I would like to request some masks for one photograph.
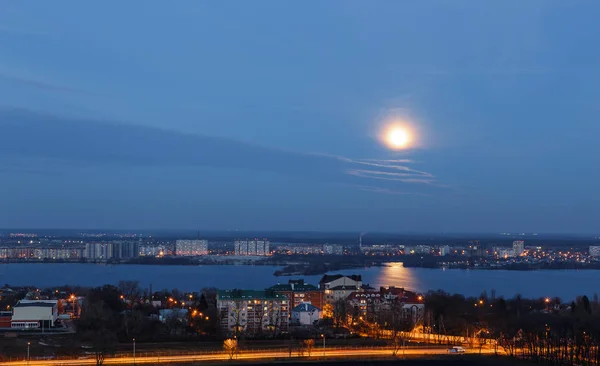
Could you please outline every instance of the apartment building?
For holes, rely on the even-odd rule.
[[[303,279],[294,280],[292,279],[286,284],[278,284],[267,289],[279,294],[286,296],[289,300],[289,307],[292,309],[303,303],[309,303],[318,308],[322,308],[324,305],[324,291],[313,285],[305,283]]]
[[[266,256],[270,255],[270,243],[267,239],[263,240],[253,239],[255,240],[236,240],[234,243],[234,252],[236,256]]]
[[[346,275],[337,274],[335,275],[324,275],[319,283],[319,287],[324,293],[324,303],[333,303],[338,300],[343,299],[345,300],[351,293],[362,291],[362,277],[359,275],[344,276]]]
[[[337,244],[324,244],[323,247],[323,253],[326,255],[343,255],[344,253],[344,249],[343,245]]]
[[[220,316],[220,326],[224,334],[237,336],[244,333],[249,335],[264,334],[277,334],[288,331],[289,327],[289,301],[287,297],[270,290],[258,291],[233,289],[235,290],[219,290],[217,294],[217,306]]]
[[[346,301],[351,314],[355,314],[366,319],[373,319],[378,316],[387,316],[390,318],[409,320],[412,324],[417,324],[423,317],[425,308],[424,299],[422,295],[401,288],[391,287],[380,287],[379,291],[361,292],[354,292],[347,297]]]
[[[175,256],[195,256],[208,255],[208,240],[177,240],[175,246]]]

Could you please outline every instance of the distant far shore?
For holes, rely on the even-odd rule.
[[[447,258],[436,256],[391,256],[379,257],[337,256],[309,255],[278,255],[270,257],[255,257],[211,256],[192,258],[193,257],[140,257],[126,261],[112,260],[107,261],[61,260],[3,259],[0,264],[9,264],[28,263],[33,264],[68,263],[106,265],[118,265],[122,264],[135,265],[182,266],[269,266],[281,267],[272,274],[279,277],[320,275],[334,271],[338,271],[385,266],[390,263],[402,263],[405,268],[443,269],[484,270],[492,271],[497,270],[524,271],[553,270],[600,270],[600,262],[585,263],[567,262],[519,263],[504,262],[488,264],[478,262],[474,260],[468,264],[462,261],[453,262],[451,258]]]

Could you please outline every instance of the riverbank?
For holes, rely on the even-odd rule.
[[[234,256],[216,255],[193,257],[142,257],[126,260],[93,261],[77,260],[49,260],[21,259],[1,260],[0,264],[89,264],[112,265],[184,266],[270,266],[279,267],[271,273],[276,276],[307,276],[320,275],[334,271],[343,271],[385,266],[390,263],[401,263],[406,268],[447,269],[494,271],[500,270],[519,271],[562,270],[600,270],[600,260],[583,262],[570,260],[560,261],[549,261],[533,260],[527,257],[503,259],[495,259],[483,257],[474,257],[468,258],[457,256],[449,256],[443,257],[431,255],[387,255],[383,256],[347,255],[340,256],[315,254],[313,255],[275,255],[267,257],[261,256]]]
[[[116,285],[122,280],[137,280],[142,287],[157,290],[178,288],[180,291],[197,292],[206,287],[213,287],[221,289],[248,289],[261,290],[280,283],[287,283],[288,277],[277,277],[272,274],[282,267],[267,265],[208,265],[196,266],[129,265],[125,264],[115,265],[72,263],[51,263],[47,264],[27,263],[0,264],[0,276],[2,282],[17,286],[35,286],[39,288],[68,285],[88,287],[101,286],[108,283]],[[368,284],[376,288],[380,286],[394,286],[420,292],[441,289],[453,293],[459,293],[471,296],[478,296],[484,291],[509,298],[518,294],[528,297],[538,297],[557,296],[565,300],[572,300],[584,294],[591,298],[598,289],[597,283],[600,283],[600,271],[560,270],[546,270],[530,271],[526,274],[519,271],[501,270],[483,271],[446,269],[408,268],[397,262],[374,266],[349,269],[329,272],[328,274],[360,275],[364,284]],[[297,276],[304,279],[306,283],[318,284],[323,275]]]

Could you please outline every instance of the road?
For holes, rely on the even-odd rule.
[[[211,354],[196,354],[182,355],[142,357],[132,357],[106,358],[103,364],[126,364],[130,365],[135,364],[178,363],[190,362],[213,361],[228,361],[230,356],[222,352]],[[291,358],[316,358],[320,359],[325,358],[333,358],[337,359],[344,358],[369,357],[392,357],[392,349],[372,348],[346,349],[326,349],[324,353],[322,349],[315,347],[312,352],[310,357],[301,357],[296,353],[292,353]],[[23,366],[27,365],[34,366],[65,365],[96,365],[95,357],[87,359],[57,360],[30,360],[28,364],[26,360],[9,362],[1,362],[0,365],[13,366]],[[257,351],[253,352],[249,351],[242,351],[234,357],[237,360],[247,360],[251,361],[290,358],[290,354],[288,350],[276,350],[272,351]],[[414,356],[423,355],[443,355],[448,353],[447,348],[435,348],[410,348],[398,351],[398,355],[409,355]],[[479,349],[467,350],[467,353],[479,353]],[[488,354],[494,351],[487,349],[483,349],[481,353]]]
[[[450,343],[459,345],[464,344],[471,344],[475,345],[484,344],[492,346],[496,343],[496,340],[491,338],[477,337],[469,337],[450,335],[446,335],[434,333],[401,332],[398,332],[407,340],[433,344],[446,344]],[[390,330],[387,331],[383,330],[380,336],[391,338],[392,334]],[[367,334],[363,334],[365,338],[370,336]]]

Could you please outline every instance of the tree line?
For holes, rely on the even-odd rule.
[[[426,294],[426,313],[423,319],[423,331],[444,335],[455,335],[468,337],[473,343],[473,338],[492,340],[498,352],[503,352],[509,356],[523,358],[550,365],[600,365],[600,302],[596,294],[591,301],[587,296],[582,296],[569,303],[563,303],[560,298],[550,298],[528,299],[518,295],[510,299],[491,297],[484,292],[478,297],[466,297],[441,291],[437,291]]]

